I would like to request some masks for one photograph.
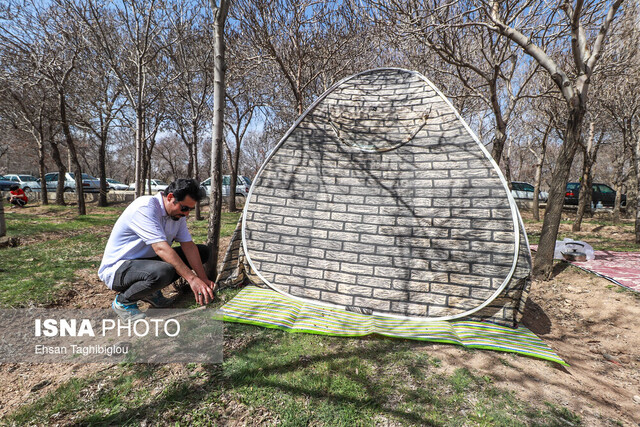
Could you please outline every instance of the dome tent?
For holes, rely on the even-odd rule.
[[[234,236],[218,281],[222,285],[244,279],[245,271],[251,281],[300,300],[367,314],[438,321],[459,319],[484,320],[512,327],[516,326],[529,289],[531,257],[519,212],[499,168],[447,99],[425,77],[416,72],[387,68],[367,71],[342,80],[322,95],[297,121],[272,152],[256,176],[243,213],[242,226]]]

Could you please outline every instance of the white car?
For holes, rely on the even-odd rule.
[[[154,194],[160,191],[164,191],[167,188],[168,184],[162,181],[155,179],[148,180],[148,178],[145,182],[144,187],[144,191],[147,191],[149,188],[149,181],[151,181],[151,190]],[[133,184],[129,185],[128,190],[136,191],[135,190],[136,183],[131,183]]]
[[[129,186],[111,178],[106,178],[107,184],[110,189],[122,191],[123,190],[128,190]]]
[[[236,188],[236,196],[242,196],[247,197],[250,189],[251,184],[251,180],[247,177],[238,175],[237,179]],[[223,175],[222,190],[222,196],[225,197],[229,195],[230,185],[230,175]],[[211,186],[211,178],[209,178],[202,182],[201,186],[205,188],[207,196],[209,195]]]
[[[29,175],[9,174],[4,176],[5,179],[11,181],[17,185],[25,192],[29,192],[35,190],[40,190],[41,186],[36,177]]]

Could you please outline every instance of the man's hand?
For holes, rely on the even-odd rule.
[[[215,286],[213,282],[209,280],[203,280],[196,276],[189,282],[190,286],[195,296],[196,302],[201,305],[209,304],[209,303],[214,301],[214,290]]]

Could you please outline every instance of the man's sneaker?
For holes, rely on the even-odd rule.
[[[169,299],[165,297],[160,290],[159,290],[147,296],[141,300],[148,303],[155,308],[165,308],[170,306],[174,301],[173,299]]]
[[[129,304],[124,304],[117,302],[117,295],[112,304],[112,308],[115,313],[123,320],[137,320],[144,319],[147,315],[138,309],[137,303]]]

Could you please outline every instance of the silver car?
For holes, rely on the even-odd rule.
[[[39,191],[42,188],[36,177],[29,175],[13,174],[9,174],[4,176],[5,179],[11,181],[16,185],[17,185],[26,193],[35,190]]]
[[[122,190],[128,190],[128,185],[122,183],[114,179],[110,178],[106,178],[107,184],[110,189],[121,191]]]
[[[242,196],[246,198],[248,195],[251,184],[251,180],[245,176],[237,175],[236,192],[236,196]],[[230,175],[223,175],[222,186],[222,196],[225,197],[229,195],[230,189]],[[210,193],[211,183],[211,178],[209,178],[202,182],[201,186],[205,188],[207,195]]]
[[[86,193],[100,193],[100,180],[85,173],[82,173],[82,181],[83,191]],[[73,172],[67,172],[65,176],[64,187],[64,192],[75,192],[76,188],[76,183]],[[55,191],[57,187],[59,174],[58,172],[53,172],[45,175],[47,190]],[[107,187],[107,192],[110,190]]]
[[[151,193],[155,193],[163,191],[167,188],[169,184],[160,180],[156,179],[146,179],[144,185],[144,190],[147,191],[151,186]],[[136,182],[134,182],[128,186],[128,190],[135,191]]]

